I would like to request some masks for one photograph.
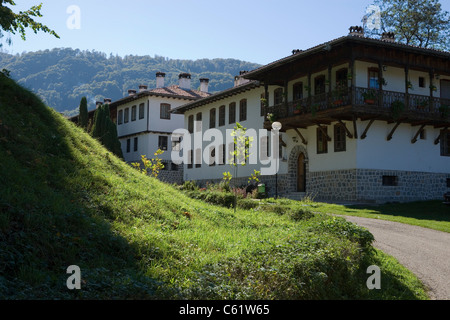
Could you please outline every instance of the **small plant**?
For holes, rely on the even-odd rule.
[[[364,99],[364,102],[368,104],[375,104],[376,94],[375,90],[371,89],[366,92],[365,91],[362,95]]]
[[[151,159],[147,159],[146,155],[141,155],[141,160],[145,168],[141,168],[141,164],[137,162],[133,163],[132,162],[132,166],[144,174],[148,174],[149,170],[150,171],[150,175],[156,178],[158,177],[160,170],[161,170],[165,167],[162,161],[159,157],[161,155],[165,152],[160,149],[158,149],[154,154],[155,158]]]
[[[411,82],[409,81],[408,80],[407,85],[408,89],[414,90],[414,88]]]
[[[273,122],[277,120],[276,116],[272,113],[268,113],[267,116],[266,115],[268,121]]]
[[[398,119],[400,115],[404,110],[405,109],[405,105],[404,102],[397,100],[391,104],[391,111],[394,119]]]
[[[259,183],[259,181],[260,181],[258,177],[260,176],[261,172],[256,170],[253,171],[255,172],[251,174],[251,177],[249,177],[248,182],[250,184],[254,183],[255,184]]]
[[[266,98],[261,98],[260,100],[263,106],[266,107],[268,106],[268,103]]]
[[[434,85],[430,85],[429,88],[433,91],[437,91],[437,87]]]

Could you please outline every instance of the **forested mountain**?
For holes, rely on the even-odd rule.
[[[140,84],[148,85],[150,89],[156,87],[155,73],[159,71],[166,73],[165,85],[178,84],[178,74],[188,71],[192,76],[192,88],[196,90],[199,85],[199,78],[205,77],[210,79],[209,92],[216,92],[232,87],[235,75],[238,75],[240,70],[252,70],[260,65],[233,59],[213,59],[187,60],[171,59],[159,56],[142,56],[128,55],[124,57],[109,55],[96,51],[84,51],[68,48],[55,49],[12,55],[5,53],[0,53],[0,69],[9,69],[11,77],[40,96],[46,104],[58,111],[70,115],[77,114],[80,101],[83,96],[88,97],[88,109],[95,109],[95,101],[110,98],[114,101],[127,95],[128,89],[137,89]]]

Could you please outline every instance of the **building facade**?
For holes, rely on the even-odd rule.
[[[158,148],[165,152],[159,158],[163,160],[164,168],[160,173],[159,178],[163,181],[180,184],[183,180],[183,167],[173,163],[171,159],[171,151],[178,148],[182,137],[172,135],[173,131],[184,126],[184,119],[182,115],[172,114],[171,110],[192,101],[209,96],[208,89],[208,79],[200,79],[200,90],[191,90],[191,75],[187,73],[180,73],[179,78],[179,85],[165,86],[165,74],[159,71],[156,75],[157,88],[149,89],[144,85],[139,86],[139,90],[128,90],[128,96],[110,103],[110,110],[115,110],[118,135],[125,161],[129,163],[136,162],[141,162],[141,156],[144,155],[151,160]]]
[[[271,130],[273,121],[282,124],[277,175],[260,177],[266,184],[271,195],[311,196],[318,200],[329,201],[378,203],[383,202],[440,199],[450,188],[450,52],[420,48],[397,43],[391,34],[383,34],[382,39],[366,38],[359,27],[351,27],[349,35],[328,42],[307,50],[294,50],[291,55],[252,71],[241,74],[235,88],[185,104],[173,110],[174,114],[184,114],[184,125],[190,132],[205,131],[213,126],[224,132],[238,122],[247,128]],[[203,164],[184,165],[184,179],[204,182],[221,180],[223,172],[233,170],[227,165],[209,165]],[[239,168],[237,182],[244,185],[253,171],[263,167],[260,163]],[[263,136],[258,136],[258,152],[260,160],[270,148]],[[229,149],[225,145],[218,155],[229,154]],[[193,128],[196,119],[201,121],[201,127]],[[194,157],[202,152],[193,149]],[[209,144],[203,142],[202,149]]]

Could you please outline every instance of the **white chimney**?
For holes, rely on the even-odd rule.
[[[103,103],[100,101],[96,101],[96,109],[100,107]]]
[[[110,104],[112,100],[109,98],[105,98],[104,100],[104,104]]]
[[[128,95],[131,96],[135,95],[136,94],[136,90],[130,89],[128,91]]]
[[[241,76],[247,73],[247,71],[240,71],[240,75],[239,76],[235,76],[234,87],[239,86],[246,83],[250,81],[250,80],[244,78]]]
[[[144,85],[139,85],[139,92],[142,92],[147,90],[148,88],[148,86]]]
[[[209,79],[205,78],[201,78],[200,81],[200,91],[203,92],[208,93],[209,87]]]
[[[156,88],[162,88],[164,87],[165,77],[166,74],[162,72],[157,72],[156,75]]]
[[[179,76],[179,87],[182,89],[190,90],[191,88],[191,75],[188,73],[181,73]]]

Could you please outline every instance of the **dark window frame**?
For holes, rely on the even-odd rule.
[[[346,132],[345,127],[341,124],[335,124],[334,127],[334,152],[345,152],[346,150]]]
[[[440,134],[441,134],[440,139],[440,151],[441,156],[443,156],[450,157],[450,130],[442,130]]]
[[[223,105],[219,107],[219,121],[218,123],[219,127],[223,126],[225,125],[226,113],[226,109],[225,105]]]
[[[139,120],[144,119],[145,117],[145,103],[141,103],[139,106]]]
[[[136,152],[138,151],[138,137],[134,137],[134,140],[133,151]]]
[[[168,136],[158,136],[158,147],[160,150],[167,151],[168,149]]]
[[[130,109],[129,111],[130,108],[128,107],[124,109],[124,123],[128,123],[129,121],[129,115],[130,111],[129,113]]]
[[[383,175],[382,178],[382,186],[398,186],[398,176],[394,175]]]
[[[216,108],[212,108],[211,110],[210,108],[209,117],[209,128],[215,128],[216,126]]]
[[[170,109],[171,111],[171,105],[167,103],[161,103],[160,106],[160,119],[165,120],[170,120],[171,118]]]
[[[316,130],[317,154],[324,154],[328,153],[328,142],[327,138],[320,128],[317,128]],[[321,128],[325,129],[323,130],[328,134],[328,129],[326,126]]]
[[[242,122],[247,120],[247,99],[241,99],[239,105],[239,121]]]
[[[122,125],[123,123],[123,109],[122,109],[118,111],[118,118],[117,122],[118,120],[118,125]]]
[[[135,105],[131,107],[131,121],[136,121],[137,115],[137,106]]]

